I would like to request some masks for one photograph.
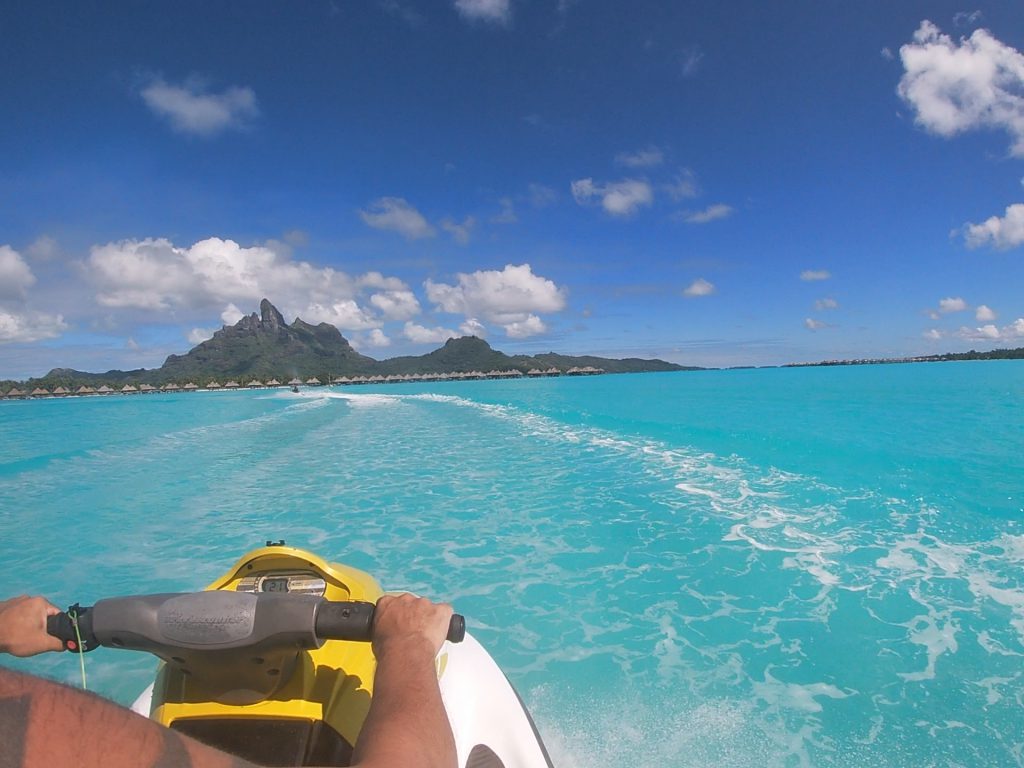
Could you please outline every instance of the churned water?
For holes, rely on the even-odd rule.
[[[6,594],[41,592],[60,605],[114,595],[202,588],[253,546],[277,537],[374,573],[387,588],[404,588],[452,601],[523,694],[559,768],[613,766],[1021,766],[1024,754],[1024,363],[1012,361],[635,375],[312,390],[159,395],[0,403],[0,541]],[[128,703],[153,674],[151,658],[101,649],[86,658],[92,688]],[[78,662],[67,655],[46,655],[16,665],[73,682]]]

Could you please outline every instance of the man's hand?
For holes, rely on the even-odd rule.
[[[46,630],[46,617],[58,614],[60,610],[41,597],[19,596],[0,602],[0,651],[21,657],[31,656],[47,651],[62,651],[63,647],[61,640],[48,634]]]
[[[422,654],[430,661],[436,656],[445,641],[453,611],[451,605],[434,602],[408,593],[399,595],[383,595],[376,604],[373,643],[374,652],[378,660],[394,651],[407,658]]]

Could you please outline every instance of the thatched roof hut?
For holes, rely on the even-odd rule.
[[[106,384],[102,385],[96,390],[97,394],[101,394],[105,395],[113,393],[114,390]]]
[[[139,391],[134,385],[129,384],[125,384],[120,391],[127,394],[136,393]]]
[[[143,393],[151,393],[157,391],[156,387],[145,383],[140,385],[139,391]]]
[[[22,390],[15,387],[13,387],[6,393],[6,397],[10,398],[21,397],[25,397],[26,393]]]
[[[182,388],[175,383],[169,383],[164,385],[162,389],[169,392],[178,391]]]
[[[301,380],[296,377],[295,377],[288,382],[289,387],[290,386],[296,386],[304,384]]]
[[[319,379],[315,377],[310,377],[312,378],[307,379],[305,383],[312,386],[319,386],[323,384]]]
[[[214,390],[221,388],[221,384],[216,381],[212,381],[207,385],[207,389]]]
[[[225,383],[224,386],[225,389],[234,389],[239,387],[239,384],[235,381],[232,380]]]
[[[247,384],[248,388],[264,388],[265,386],[263,382],[259,380],[254,379]]]
[[[96,390],[88,385],[82,385],[76,390],[76,394],[81,395],[95,394]]]
[[[192,382],[189,382],[184,385],[183,390],[192,392],[197,390],[198,388],[196,384]]]
[[[267,382],[265,386],[272,387],[277,387],[282,386],[280,382],[273,378]]]
[[[51,393],[47,390],[43,388],[37,387],[30,394],[30,396],[35,397],[48,397]]]
[[[69,390],[62,386],[57,386],[53,391],[53,396],[65,396],[70,394]]]

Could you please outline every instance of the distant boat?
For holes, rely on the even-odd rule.
[[[299,393],[299,389],[298,386],[293,385],[291,391],[294,393]]]

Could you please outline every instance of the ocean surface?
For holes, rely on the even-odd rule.
[[[1004,361],[850,367],[702,372],[279,391],[176,394],[0,403],[0,552],[4,563],[2,595],[42,593],[61,606],[120,594],[201,589],[250,548],[278,538],[374,573],[386,588],[409,590],[452,601],[525,698],[559,768],[810,766],[1022,766],[1024,750],[1024,362]],[[126,704],[147,684],[156,664],[146,656],[101,649],[86,657],[90,687]],[[78,659],[54,654],[8,664],[77,683]]]

